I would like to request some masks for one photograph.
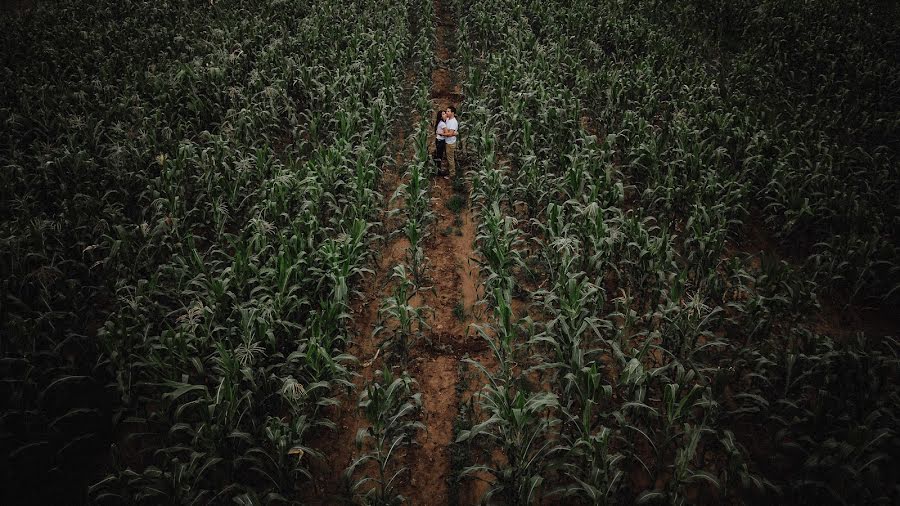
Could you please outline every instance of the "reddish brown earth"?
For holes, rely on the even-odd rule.
[[[408,371],[417,382],[422,401],[421,421],[428,427],[417,435],[415,444],[398,455],[410,470],[401,480],[400,489],[410,504],[475,504],[487,488],[483,480],[465,480],[458,486],[455,479],[461,469],[454,469],[451,456],[460,399],[468,403],[484,383],[484,378],[474,373],[464,389],[459,387],[460,360],[467,355],[487,364],[493,361],[484,341],[473,332],[471,325],[482,320],[483,312],[477,303],[483,296],[474,250],[476,226],[470,207],[468,189],[457,193],[466,203],[457,214],[447,206],[455,192],[450,179],[435,177],[431,186],[432,208],[435,218],[426,247],[430,290],[424,290],[410,302],[430,306],[426,339],[416,341],[409,350]],[[365,280],[360,299],[353,304],[354,339],[349,351],[360,360],[356,366],[355,391],[348,396],[344,395],[331,414],[338,429],[320,438],[314,446],[329,456],[314,475],[327,477],[311,502],[318,504],[332,504],[342,499],[340,475],[362,451],[355,447],[355,434],[366,425],[356,406],[359,392],[383,365],[383,357],[378,355],[378,340],[371,335],[378,321],[378,306],[390,292],[390,272],[394,265],[402,262],[408,245],[403,239],[387,240],[382,255],[373,268],[376,274]],[[438,62],[432,74],[432,102],[436,111],[451,105],[459,107],[462,97],[452,75],[452,54],[445,40],[454,26],[450,17],[437,0],[434,7],[438,17],[435,46]],[[397,174],[386,174],[381,190],[384,195],[391,195],[399,182]],[[399,224],[388,222],[389,209],[385,209],[382,218],[386,234]],[[411,155],[408,147],[395,158],[399,168]],[[405,131],[397,132],[397,145],[403,145]],[[410,124],[417,124],[415,114]]]
[[[355,457],[359,456],[362,452],[356,448],[355,439],[358,430],[365,426],[366,422],[357,408],[359,394],[383,366],[383,358],[378,349],[381,340],[371,335],[378,321],[378,309],[382,299],[390,294],[390,287],[387,283],[392,267],[402,261],[408,244],[405,239],[399,238],[390,242],[386,248],[385,253],[377,262],[376,275],[367,279],[363,296],[353,304],[351,315],[354,323],[354,340],[348,351],[360,361],[354,371],[358,374],[354,379],[355,390],[348,396],[343,394],[339,399],[340,403],[330,414],[329,418],[335,421],[338,430],[330,432],[314,446],[326,455],[327,473],[322,475],[338,480],[327,484],[323,490],[328,495],[339,493],[338,486],[339,478]]]
[[[465,354],[485,350],[485,345],[469,328],[477,321],[479,313],[476,303],[480,299],[478,272],[473,250],[476,227],[469,205],[468,192],[458,194],[467,204],[456,214],[447,207],[455,193],[449,178],[435,177],[431,186],[432,210],[436,219],[425,251],[430,263],[429,276],[433,290],[423,294],[423,302],[434,310],[428,321],[430,342],[421,342],[410,352],[413,357],[412,372],[419,382],[423,405],[423,420],[428,430],[418,438],[419,445],[411,448],[406,457],[410,475],[404,491],[411,504],[450,504],[454,474],[460,470],[452,468],[451,448],[454,441],[454,427],[459,407],[458,385],[460,360]],[[432,73],[432,101],[435,111],[454,105],[459,107],[461,98],[453,83],[451,53],[445,39],[453,26],[441,2],[434,3],[438,22],[435,34],[436,67]]]
[[[820,311],[810,320],[810,326],[815,332],[837,338],[854,337],[859,331],[870,337],[896,336],[900,327],[900,314],[886,306],[873,307],[862,304],[846,304],[847,294],[819,295]],[[747,225],[744,237],[738,245],[727,245],[724,258],[728,258],[742,254],[754,255],[750,262],[751,268],[758,269],[761,264],[760,256],[766,254],[787,262],[798,270],[806,257],[795,247],[786,247],[770,236],[761,222],[755,220]]]
[[[478,277],[478,265],[475,260],[473,250],[476,228],[469,205],[459,213],[459,219],[447,207],[447,203],[453,195],[450,180],[436,177],[432,185],[433,209],[437,218],[431,240],[427,250],[432,267],[431,273],[434,292],[425,294],[426,303],[436,311],[430,324],[436,339],[435,346],[444,345],[458,351],[470,351],[473,340],[480,346],[476,339],[458,339],[468,333],[475,314],[481,314],[481,307],[475,304],[483,294]],[[461,319],[452,313],[456,304],[462,304],[466,317]]]
[[[854,337],[859,331],[870,337],[883,337],[888,336],[895,337],[900,335],[900,317],[896,310],[892,311],[887,307],[870,307],[859,305],[852,305],[848,307],[825,298],[820,298],[821,311],[812,327],[817,333],[840,338]]]
[[[437,178],[433,184],[433,210],[437,218],[433,235],[425,252],[430,260],[433,291],[424,293],[424,303],[434,310],[428,322],[431,328],[430,342],[421,342],[410,351],[413,358],[412,374],[418,380],[423,403],[423,421],[427,427],[427,432],[419,437],[420,446],[409,449],[408,460],[411,472],[407,494],[412,504],[449,504],[448,478],[452,475],[450,449],[453,440],[453,427],[458,411],[457,388],[459,361],[463,355],[485,349],[484,341],[476,337],[469,327],[474,320],[478,290],[477,266],[472,260],[475,229],[471,213],[467,208],[460,212],[459,234],[443,232],[452,226],[457,217],[445,206],[453,191],[448,180]],[[454,307],[461,303],[466,314],[460,319],[454,312]]]

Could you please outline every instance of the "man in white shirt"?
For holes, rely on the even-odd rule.
[[[446,118],[443,134],[445,138],[446,149],[446,153],[449,169],[454,175],[455,177],[459,176],[456,169],[455,157],[455,153],[458,129],[458,121],[455,115],[456,110],[454,106],[449,106],[446,111]]]

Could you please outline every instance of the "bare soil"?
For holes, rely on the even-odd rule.
[[[431,237],[426,246],[426,254],[429,259],[432,290],[423,294],[423,302],[433,309],[428,322],[430,326],[430,342],[421,342],[412,350],[414,375],[418,380],[423,403],[423,419],[428,432],[419,436],[419,445],[409,449],[407,463],[411,471],[404,493],[410,504],[476,504],[485,490],[485,482],[477,480],[457,481],[463,464],[452,453],[461,449],[454,444],[455,424],[459,423],[460,402],[468,403],[485,382],[479,375],[464,387],[460,385],[460,360],[467,355],[483,363],[490,363],[491,356],[484,341],[473,332],[472,326],[485,319],[479,302],[484,296],[475,251],[476,225],[472,212],[468,188],[454,183],[449,178],[437,177],[431,182],[432,210],[436,218]],[[451,15],[440,1],[434,3],[438,23],[435,34],[436,67],[432,73],[432,103],[436,112],[452,105],[461,110],[463,98],[453,76],[453,55],[448,41],[455,26]],[[457,156],[458,169],[466,169]],[[451,210],[451,200],[457,205]]]
[[[472,339],[462,339],[469,333],[469,326],[481,312],[481,308],[475,305],[484,293],[478,278],[478,265],[474,258],[473,247],[476,231],[476,227],[468,205],[457,215],[447,208],[447,203],[454,196],[450,180],[438,177],[432,184],[433,205],[436,218],[435,229],[427,250],[431,263],[434,292],[426,294],[426,303],[435,310],[431,324],[436,346],[445,345],[458,352],[473,350]],[[460,309],[453,310],[458,304],[462,310],[462,319]],[[477,344],[473,346],[477,349],[481,346]]]
[[[320,502],[313,499],[312,504],[333,504],[333,499],[341,495],[340,486],[343,472],[362,451],[356,447],[355,439],[357,432],[368,424],[357,408],[359,394],[381,369],[385,359],[378,350],[380,341],[371,334],[378,321],[378,310],[381,300],[390,293],[387,281],[393,266],[402,261],[408,243],[402,237],[389,242],[384,254],[377,262],[376,275],[369,278],[365,284],[364,295],[352,305],[354,340],[348,351],[360,361],[357,365],[353,392],[339,396],[339,404],[331,409],[327,416],[336,423],[336,430],[327,432],[312,445],[326,456],[323,469],[314,475],[328,477],[328,482],[319,483],[321,487],[316,495]]]
[[[475,228],[469,208],[460,211],[458,219],[445,205],[453,193],[449,180],[438,178],[433,183],[433,210],[437,217],[436,230],[425,252],[430,260],[433,291],[424,294],[424,302],[434,310],[430,319],[430,342],[421,342],[412,351],[414,377],[418,379],[424,409],[423,420],[427,427],[427,433],[419,437],[420,445],[409,450],[408,461],[411,472],[406,494],[412,504],[449,504],[449,479],[452,475],[450,448],[453,443],[453,430],[459,407],[457,395],[458,363],[463,355],[486,350],[485,343],[470,331],[470,324],[476,321],[476,302],[479,296],[476,264],[472,260]],[[460,224],[457,232],[444,233],[457,219]]]
[[[426,339],[415,342],[409,351],[409,372],[417,381],[423,407],[421,419],[428,429],[417,434],[416,444],[404,450],[400,456],[410,471],[401,480],[400,489],[410,504],[476,504],[486,489],[485,476],[457,483],[460,466],[453,461],[454,427],[458,420],[460,401],[471,402],[474,394],[485,383],[480,374],[463,389],[459,383],[460,360],[467,355],[487,364],[493,362],[487,346],[470,328],[484,318],[477,302],[484,296],[474,252],[476,230],[467,188],[455,187],[450,179],[437,177],[431,182],[432,210],[436,218],[426,248],[431,289],[420,292],[410,303],[430,306]],[[338,428],[319,439],[314,446],[330,457],[315,474],[327,477],[311,502],[317,504],[333,504],[341,500],[341,473],[361,451],[355,446],[355,435],[365,424],[356,406],[358,393],[382,366],[384,358],[378,355],[378,340],[370,335],[378,320],[378,305],[389,293],[391,268],[403,261],[408,243],[400,238],[387,241],[375,268],[376,274],[365,281],[362,297],[352,305],[354,339],[349,351],[359,359],[354,392],[342,398],[331,414]],[[432,74],[432,102],[436,111],[452,105],[459,106],[463,98],[454,82],[451,48],[445,41],[454,25],[439,0],[434,6],[438,19],[435,44],[437,64]],[[399,182],[397,175],[386,175],[382,187],[383,195],[391,195]],[[388,218],[389,209],[399,204],[395,202],[382,212],[386,231],[396,227]],[[401,166],[411,153],[398,153],[396,166]],[[398,131],[396,145],[404,145],[404,131]],[[449,205],[452,198],[457,205],[453,210]]]
[[[422,397],[423,410],[422,419],[427,428],[426,432],[418,437],[418,446],[411,447],[407,455],[407,464],[410,469],[410,477],[404,495],[409,498],[410,504],[448,504],[448,485],[447,480],[450,475],[450,457],[449,450],[453,434],[453,425],[457,409],[455,387],[458,380],[457,371],[458,358],[452,355],[440,354],[432,357],[420,356],[412,370],[413,376],[417,379]]]
[[[863,304],[847,304],[840,301],[849,299],[846,295],[819,295],[820,310],[811,321],[811,327],[815,332],[837,338],[853,337],[859,331],[870,337],[900,336],[900,314],[885,305],[874,307]],[[795,268],[800,268],[806,257],[796,246],[786,247],[771,236],[759,220],[753,220],[746,226],[746,235],[739,245],[726,247],[726,258],[739,254],[753,254],[750,264],[755,270],[761,267],[760,255],[771,255],[780,260],[785,260]]]
[[[856,304],[847,306],[824,297],[820,297],[820,312],[812,325],[812,329],[817,333],[831,336],[837,338],[850,338],[861,332],[870,337],[895,337],[900,336],[900,316],[897,311],[886,306],[872,307]]]

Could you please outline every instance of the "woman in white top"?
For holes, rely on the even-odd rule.
[[[433,158],[438,173],[441,173],[441,164],[445,154],[445,138],[442,134],[446,126],[446,111],[442,110],[437,112],[435,120],[435,133],[436,135],[435,150]]]

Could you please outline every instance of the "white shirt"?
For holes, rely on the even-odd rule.
[[[458,122],[456,117],[446,120],[446,126],[445,128],[449,130],[453,130],[458,132]],[[446,144],[455,144],[457,139],[455,135],[451,137],[450,136],[446,137]]]
[[[444,120],[440,120],[436,128],[436,138],[439,140],[443,140],[446,138],[442,135],[441,134],[442,130],[446,127],[446,124]]]

